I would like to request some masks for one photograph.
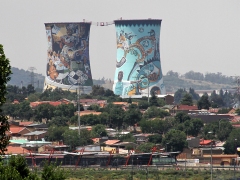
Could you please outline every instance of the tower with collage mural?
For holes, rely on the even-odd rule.
[[[89,36],[91,23],[80,22],[78,23],[47,23],[45,24],[47,43],[47,53],[46,70],[46,74],[44,86],[44,89],[54,88],[60,88],[64,90],[69,90],[73,91],[78,89],[80,87],[81,93],[87,94],[91,92],[93,83],[92,78],[90,62],[89,55]]]
[[[151,19],[144,20],[118,20],[114,21],[115,23],[116,34],[117,50],[116,68],[113,87],[114,94],[122,96],[122,97],[147,96],[152,93],[154,93],[157,95],[166,94],[165,86],[163,80],[160,58],[160,36],[161,20]]]

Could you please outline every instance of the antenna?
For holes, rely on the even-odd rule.
[[[30,72],[31,82],[30,83],[34,88],[34,82],[35,84],[34,80],[35,74],[34,75],[34,70],[36,70],[36,68],[34,67],[29,67],[28,69]]]

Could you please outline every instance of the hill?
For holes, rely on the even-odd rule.
[[[27,87],[29,83],[30,85],[31,83],[31,78],[32,72],[21,69],[20,69],[13,67],[10,69],[12,70],[11,79],[8,83],[10,85],[15,85],[20,87],[21,85]],[[44,80],[45,77],[41,74],[34,73],[34,86],[37,88],[41,89],[43,88]]]
[[[174,92],[178,89],[182,88],[189,89],[190,87],[196,90],[203,90],[224,89],[231,89],[236,86],[233,81],[232,79],[231,79],[227,81],[219,82],[220,78],[216,78],[211,80],[196,80],[188,78],[184,76],[179,76],[165,75],[163,79],[166,87],[166,91],[169,92]],[[12,73],[10,82],[8,84],[12,85],[21,86],[21,81],[23,86],[26,86],[31,83],[31,74],[32,72],[12,67]],[[107,89],[111,89],[114,82],[109,79],[101,78],[103,79],[93,80],[93,84],[102,86]],[[45,77],[41,74],[34,73],[34,86],[37,88],[42,89],[44,84],[44,79]]]

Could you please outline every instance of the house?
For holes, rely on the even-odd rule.
[[[168,105],[173,105],[174,103],[174,96],[173,96],[169,94],[165,95],[157,95],[158,98],[163,99],[167,106]]]
[[[26,126],[31,132],[34,131],[47,131],[48,127],[47,124],[42,123],[44,124],[32,123],[34,124],[30,124]]]
[[[139,144],[143,143],[148,142],[148,137],[154,134],[149,134],[143,133],[141,134],[137,134],[133,136],[137,139],[136,140],[137,144]]]
[[[14,137],[23,137],[23,135],[30,132],[30,131],[29,129],[25,127],[21,127],[11,124],[9,129],[10,130],[5,133],[9,136],[10,136],[10,140],[11,139]]]
[[[49,104],[53,106],[58,106],[62,104],[67,104],[70,102],[60,101],[38,101],[34,102],[30,102],[30,107],[33,109],[37,107],[38,105],[45,104]]]
[[[22,154],[26,154],[30,152],[28,150],[24,148],[19,146],[10,145],[8,146],[7,147],[7,151],[5,151],[5,154],[17,155]]]
[[[71,145],[67,145],[63,144],[63,142],[61,141],[57,141],[59,142],[53,142],[52,144],[44,145],[38,148],[38,152],[40,153],[49,154],[53,153],[57,154],[61,154],[65,151],[69,151],[68,150],[70,146]]]
[[[47,131],[32,131],[34,132],[30,132],[23,135],[25,137],[30,141],[36,140],[34,141],[39,140],[40,140],[44,138],[47,134]]]

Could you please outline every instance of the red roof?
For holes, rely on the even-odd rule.
[[[33,108],[36,107],[41,104],[49,104],[53,106],[57,106],[62,104],[62,102],[60,101],[42,101],[38,102],[39,101],[35,102],[30,102],[30,106]]]
[[[180,105],[179,105],[177,109],[180,110],[198,110],[198,107],[196,106]]]
[[[112,145],[116,143],[120,142],[120,140],[108,140],[104,142],[106,145]]]
[[[200,145],[208,145],[213,141],[211,140],[202,140],[201,142],[200,140]]]
[[[84,103],[93,102],[97,103],[98,100],[96,99],[80,99],[80,103]]]
[[[14,126],[16,127],[11,127],[11,125],[9,130],[11,134],[14,134],[19,133],[26,128],[24,127],[18,127]]]
[[[7,149],[7,151],[5,151],[5,154],[25,154],[29,152],[27,149],[17,146],[8,146]]]

